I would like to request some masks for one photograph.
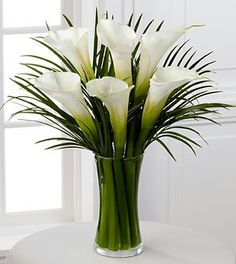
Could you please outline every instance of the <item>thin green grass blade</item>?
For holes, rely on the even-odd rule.
[[[207,73],[211,73],[211,70],[206,70],[198,73],[200,74],[198,75],[202,75]]]
[[[161,22],[158,26],[156,30],[156,32],[160,31],[164,23],[164,20],[162,21]]]
[[[50,28],[46,20],[45,23],[45,24],[48,31],[50,31]]]
[[[184,42],[177,50],[173,55],[170,60],[168,64],[168,66],[171,66],[175,60],[177,56],[183,48],[189,41],[190,40],[188,40]]]
[[[213,61],[209,62],[203,65],[197,69],[196,70],[197,72],[201,72],[201,70],[202,70],[208,66],[215,63],[217,61]]]
[[[196,67],[200,62],[213,53],[214,52],[210,52],[206,54],[200,58],[189,67],[189,69],[192,69]]]
[[[154,140],[161,144],[162,148],[163,146],[164,148],[172,158],[175,162],[176,160],[176,158],[175,157],[165,143],[157,137],[154,139]]]
[[[69,18],[64,14],[63,15],[63,16],[69,26],[69,27],[73,27],[73,25]]]
[[[143,34],[145,34],[153,23],[154,21],[154,19],[152,19],[147,25],[143,32]]]
[[[207,145],[208,143],[205,139],[201,134],[200,132],[195,129],[191,128],[192,127],[178,126],[172,126],[166,129],[167,130],[174,129],[178,129],[190,131],[194,133],[200,137]]]
[[[127,25],[130,27],[131,27],[133,19],[134,14],[132,13],[129,18]]]
[[[71,72],[74,72],[79,74],[75,67],[73,65],[68,59],[63,56],[49,45],[40,40],[36,38],[30,38],[33,40],[44,46],[48,49],[60,59],[68,68]]]
[[[189,58],[185,64],[184,67],[187,68],[189,64],[195,55],[196,53],[196,51],[193,52],[193,53]]]
[[[57,72],[58,70],[54,68],[48,67],[44,65],[33,63],[29,63],[25,62],[27,63],[20,63],[20,65],[25,66],[31,66],[32,68],[32,66],[36,69],[37,68],[46,69],[48,71],[52,71]]]
[[[189,147],[192,152],[193,152],[195,156],[197,155],[195,150],[191,144],[179,137],[172,135],[162,135],[158,137],[161,138],[166,137],[174,139],[181,142],[182,143]]]
[[[32,66],[25,64],[26,65],[22,65],[29,69],[33,71],[34,72],[38,73],[40,75],[44,74],[43,73],[43,72],[36,68]]]
[[[141,13],[134,27],[134,31],[137,32],[138,29],[142,18],[143,17],[143,13],[142,15]]]
[[[175,45],[167,56],[163,64],[163,67],[167,67],[166,66],[171,56],[174,52],[178,46],[177,44],[176,47]]]
[[[94,39],[93,54],[93,64],[92,62],[93,68],[94,73],[96,69],[97,49],[98,51],[98,39],[97,32],[98,16],[98,9],[96,8],[95,20],[94,31]]]
[[[38,78],[40,75],[33,74],[29,73],[21,72],[23,73],[18,73],[18,75],[22,75],[27,76],[34,78]]]
[[[164,135],[168,135],[166,136],[171,135],[173,135],[183,139],[183,140],[188,141],[196,146],[201,148],[202,146],[193,140],[186,136],[177,132],[172,131],[168,131],[161,134]]]
[[[192,47],[190,47],[183,55],[180,59],[177,65],[177,66],[181,66],[181,65],[183,61],[191,50],[194,48]]]
[[[46,62],[55,66],[62,71],[66,71],[67,70],[58,64],[48,59],[44,58],[40,56],[32,55],[23,55],[20,57],[26,57],[35,58]]]

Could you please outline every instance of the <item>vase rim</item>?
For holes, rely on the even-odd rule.
[[[142,158],[144,153],[142,153],[138,155],[131,157],[119,157],[121,158],[113,157],[108,157],[104,156],[94,153],[96,159],[97,158],[108,160],[118,160],[116,161],[123,160],[133,160],[140,159]]]

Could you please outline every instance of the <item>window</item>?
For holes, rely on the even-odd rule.
[[[73,218],[73,193],[74,187],[73,182],[74,168],[73,161],[77,156],[76,152],[72,150],[60,151],[44,151],[45,145],[38,144],[34,144],[37,140],[57,135],[57,132],[36,123],[23,120],[9,119],[11,113],[17,110],[19,106],[10,103],[0,111],[0,225],[31,224],[68,221]],[[45,50],[28,38],[29,36],[40,35],[46,33],[45,20],[52,28],[57,29],[63,27],[62,13],[72,15],[72,1],[49,0],[0,0],[0,35],[0,106],[6,101],[8,95],[17,95],[19,92],[18,88],[8,79],[16,74],[24,71],[24,66],[19,66],[19,62],[26,62],[28,58],[18,57],[24,54],[40,54],[45,55]],[[30,119],[27,115],[25,118]]]

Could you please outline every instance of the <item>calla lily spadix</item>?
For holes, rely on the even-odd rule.
[[[94,75],[89,56],[88,45],[88,30],[81,28],[70,27],[70,28],[63,30],[53,31],[49,31],[47,36],[44,38],[45,42],[46,42],[63,54],[64,56],[68,58],[75,67],[85,82],[86,78],[91,79],[95,78]]]
[[[180,26],[175,29],[171,31],[165,31],[149,32],[143,35],[141,39],[141,54],[139,67],[139,71],[137,76],[135,94],[136,99],[142,97],[146,95],[149,85],[149,81],[158,65],[158,64],[163,56],[172,45],[184,34],[187,29],[194,27],[203,26],[201,25],[193,25],[188,27],[184,26]]]
[[[104,104],[108,110],[110,117],[111,124],[114,132],[114,139],[116,151],[116,156],[122,156],[122,154],[126,138],[127,123],[128,109],[129,96],[130,92],[133,87],[128,87],[128,84],[125,82],[113,77],[104,77],[100,79],[96,79],[89,81],[86,85],[90,96],[96,97],[100,99]]]
[[[131,61],[131,55],[133,50],[136,43],[136,35],[133,29],[129,26],[120,24],[111,19],[101,19],[98,23],[97,27],[97,31],[98,37],[100,41],[104,46],[108,47],[111,53],[114,65],[115,71],[115,76],[120,79],[126,82],[130,85],[132,84]]]
[[[35,80],[35,87],[36,87],[52,97],[65,106],[71,113],[76,120],[79,125],[84,133],[88,135],[96,135],[96,128],[92,117],[89,111],[82,93],[80,79],[79,75],[74,73],[68,72],[49,72],[44,74],[40,77]]]

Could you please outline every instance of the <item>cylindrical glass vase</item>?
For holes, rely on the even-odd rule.
[[[137,255],[143,251],[143,247],[139,224],[138,207],[138,189],[139,177],[143,156],[143,155],[131,158],[115,159],[117,158],[108,158],[95,155],[96,162],[100,196],[100,208],[99,219],[95,243],[95,248],[96,252],[102,255],[113,257],[129,257]]]

